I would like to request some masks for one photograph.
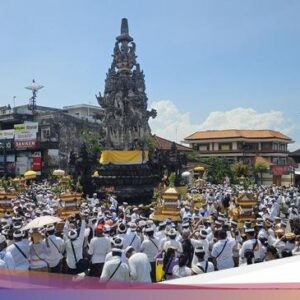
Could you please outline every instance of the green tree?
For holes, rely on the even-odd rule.
[[[207,174],[207,180],[213,183],[223,183],[224,180],[227,175],[232,181],[233,177],[233,176],[230,164],[228,160],[224,158],[210,157],[211,158],[203,159],[203,162],[207,164],[208,165]]]
[[[147,135],[145,138],[145,144],[149,154],[149,159],[152,159],[153,156],[155,151],[156,145],[155,140],[152,135]]]
[[[249,173],[249,166],[246,164],[242,162],[235,162],[235,163],[231,165],[231,169],[234,177],[237,178],[244,177],[248,177]]]
[[[260,184],[263,184],[263,173],[267,172],[269,168],[267,164],[268,163],[262,162],[257,162],[254,167],[254,171],[255,175],[259,174],[260,176]]]
[[[187,160],[193,162],[200,162],[204,159],[201,159],[201,156],[195,151],[191,151],[193,152],[188,152],[186,156],[187,156]]]

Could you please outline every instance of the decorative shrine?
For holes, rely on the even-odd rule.
[[[162,199],[160,199],[154,211],[150,217],[153,220],[157,221],[161,221],[167,219],[167,218],[172,220],[173,221],[178,221],[181,219],[180,212],[180,207],[179,209],[181,195],[180,194],[177,190],[177,189],[173,187],[170,187],[166,189],[166,190],[162,195]]]

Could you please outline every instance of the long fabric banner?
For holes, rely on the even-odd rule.
[[[140,164],[144,163],[148,161],[148,151],[131,150],[106,150],[101,153],[100,163],[103,164],[107,164],[111,163],[112,164],[127,165],[136,164]]]

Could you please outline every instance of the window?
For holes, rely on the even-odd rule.
[[[209,144],[199,144],[198,147],[199,147],[199,151],[208,151],[209,149]]]
[[[50,126],[46,127],[45,127],[41,129],[41,141],[48,141],[50,138]]]
[[[219,146],[219,150],[223,151],[227,151],[232,150],[232,144],[230,143],[220,143]]]
[[[197,144],[192,144],[192,149],[197,151],[198,149],[199,151],[199,145]]]

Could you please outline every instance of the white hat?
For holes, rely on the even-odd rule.
[[[133,246],[128,246],[125,250],[124,252],[125,254],[126,255],[128,251],[133,250],[135,250]]]
[[[171,236],[175,236],[177,233],[175,229],[173,228],[172,228],[168,231],[168,235]]]
[[[254,228],[245,228],[244,232],[245,230],[245,233],[254,233],[255,232]]]
[[[183,223],[182,226],[182,228],[189,228],[190,226],[190,224],[188,223]]]
[[[46,231],[49,232],[55,230],[55,226],[52,224],[53,225],[49,225],[46,227]]]
[[[13,225],[13,229],[17,230],[22,228],[22,224],[20,223],[16,223],[18,224]]]
[[[154,232],[154,231],[153,227],[147,227],[143,230],[147,233]]]
[[[129,226],[131,231],[136,231],[137,227],[137,225],[135,223],[131,222],[130,221]]]
[[[68,237],[71,239],[76,239],[78,235],[77,231],[73,229],[74,230],[70,230],[68,233]]]
[[[147,225],[146,221],[142,220],[138,222],[138,226],[141,227],[143,227]]]
[[[2,234],[0,234],[0,244],[4,243],[5,241],[6,243],[6,237]]]
[[[195,253],[200,253],[198,254],[202,253],[205,253],[205,250],[203,246],[198,246],[200,247],[195,248]]]
[[[116,247],[118,247],[122,248],[123,246],[123,239],[118,237],[117,237],[112,240],[112,244]]]
[[[125,224],[123,223],[121,223],[119,224],[117,229],[118,233],[125,233],[127,229]]]
[[[115,252],[122,253],[122,249],[118,248],[112,248],[112,252]]]
[[[23,237],[23,233],[19,230],[17,230],[13,233],[13,237],[16,238],[18,238]]]
[[[201,231],[200,229],[200,237],[205,238],[206,238],[208,234],[206,230],[202,229]]]

